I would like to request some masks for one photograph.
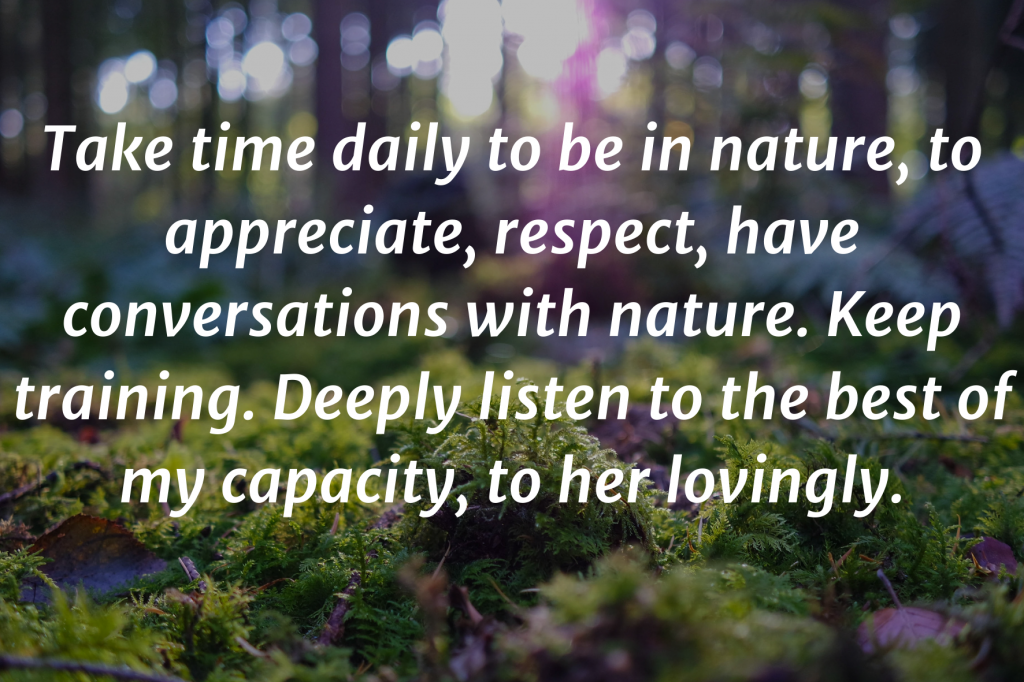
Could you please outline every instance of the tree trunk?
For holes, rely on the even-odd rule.
[[[833,135],[839,137],[840,147],[845,148],[845,137],[866,137],[867,143],[886,134],[888,117],[886,80],[887,70],[886,40],[888,31],[889,0],[839,0],[836,4],[850,12],[855,23],[834,34],[836,64],[832,71],[832,97]],[[885,195],[888,191],[888,179],[885,173],[870,171],[865,162],[865,147],[859,147],[854,157],[853,173],[870,192]]]
[[[54,133],[48,135],[47,155],[43,173],[37,188],[43,193],[52,207],[62,210],[80,207],[88,200],[88,178],[85,172],[79,170],[73,161],[78,142],[86,136],[83,117],[76,116],[73,87],[74,67],[72,48],[73,39],[72,26],[75,21],[75,4],[69,0],[41,0],[43,28],[43,62],[47,103],[46,123],[50,125],[78,125],[77,133],[65,135],[60,172],[49,171],[53,150]]]

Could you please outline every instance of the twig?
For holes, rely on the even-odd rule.
[[[832,565],[833,572],[838,580],[839,578],[838,570],[855,549],[856,545],[854,545],[843,555],[842,555],[838,562],[833,562]],[[830,561],[832,561],[832,556],[830,552],[829,555]]]
[[[193,561],[188,556],[179,557],[179,562],[188,577],[190,582],[199,581],[197,586],[199,593],[204,593],[207,589],[207,585],[204,581],[200,580],[200,575]]]
[[[436,578],[442,569],[446,559],[451,549],[451,543],[449,542],[445,553],[432,574],[432,578]]]
[[[294,578],[285,577],[281,577],[283,578],[278,578],[249,591],[257,594],[262,592],[266,590],[275,585],[279,584],[283,582],[294,582]]]
[[[478,626],[483,621],[483,617],[470,601],[467,587],[460,587],[453,584],[449,590],[449,602],[453,607],[462,611],[467,616],[474,627]]]
[[[350,607],[350,598],[359,586],[361,582],[361,577],[359,571],[353,571],[347,586],[340,596],[326,623],[317,643],[323,645],[334,645],[340,642],[344,634],[344,619]]]
[[[45,477],[0,495],[0,505],[15,501],[32,492],[56,481],[58,476],[58,471],[54,470]],[[88,469],[99,473],[107,479],[107,475],[100,465],[90,461],[74,462],[69,468],[72,470]]]
[[[487,579],[500,596],[515,610],[520,609],[519,605],[514,602],[503,592],[495,581],[490,576],[486,576]]]
[[[699,506],[698,513],[699,517],[697,535],[697,543],[699,547],[702,543],[702,535],[704,522],[703,511],[704,504],[702,501]]]
[[[894,603],[899,610],[903,608],[901,603],[897,596],[893,587],[881,567],[876,573],[877,576],[883,584]]]
[[[52,483],[57,480],[57,473],[55,470],[41,480],[32,482],[20,487],[0,495],[0,505],[15,501],[27,494],[47,484]]]
[[[245,651],[254,657],[261,658],[269,658],[268,654],[249,643],[246,639],[239,635],[235,637],[236,643]]]
[[[137,671],[127,667],[113,667],[100,664],[54,659],[40,659],[14,656],[0,655],[0,670],[17,670],[42,669],[111,677],[118,680],[124,680],[130,682],[185,682],[181,678]]]

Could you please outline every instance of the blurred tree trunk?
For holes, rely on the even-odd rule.
[[[888,114],[886,79],[888,69],[886,47],[890,9],[889,0],[837,0],[836,4],[849,13],[851,23],[834,33],[836,63],[831,73],[832,87],[831,105],[833,119],[832,134],[840,138],[840,152],[845,151],[845,137],[865,137],[868,143],[886,134]],[[886,174],[872,171],[865,164],[865,147],[860,147],[854,157],[853,174],[861,178],[866,189],[874,193],[887,194],[889,185]]]
[[[393,25],[399,17],[409,20],[413,10],[406,8],[403,4],[396,2],[383,2],[368,0],[367,15],[370,20],[370,31],[371,35],[370,50],[370,64],[371,76],[374,62],[385,59],[386,50],[389,40],[394,36],[403,32]],[[378,137],[386,134],[387,121],[385,112],[375,112],[372,102],[374,97],[371,77],[369,93],[371,104],[367,119],[367,136]]]
[[[983,108],[986,83],[998,45],[998,30],[1011,5],[1010,0],[973,0],[969,2],[945,0],[939,33],[939,56],[945,76],[945,133],[951,140],[978,135],[978,128]]]
[[[316,102],[318,162],[320,169],[320,186],[331,197],[332,207],[360,205],[373,199],[377,191],[375,175],[365,170],[358,173],[342,173],[333,169],[333,151],[336,144],[345,137],[356,134],[358,122],[366,122],[366,144],[386,133],[386,119],[370,106],[373,94],[370,76],[374,61],[384,57],[389,38],[392,34],[395,15],[403,15],[394,2],[388,3],[377,0],[317,0],[315,4],[314,35],[319,48],[315,91]],[[343,73],[340,25],[345,16],[352,12],[361,12],[369,18],[371,36],[369,64],[360,72]],[[356,93],[345,91],[345,83],[359,89],[366,88],[366,111],[360,116],[346,115],[345,97]]]
[[[340,23],[352,3],[345,0],[316,0],[314,10],[314,35],[318,48],[318,57],[316,66],[315,111],[317,122],[317,140],[319,184],[325,196],[330,198],[332,209],[341,203],[339,173],[334,170],[332,160],[334,147],[342,138],[355,132],[356,124],[345,121],[342,112],[342,107]]]
[[[14,52],[16,44],[15,35],[15,29],[17,22],[17,6],[0,8],[0,97],[6,98],[10,92],[16,92],[14,60]],[[13,193],[19,190],[18,175],[14,169],[10,168],[5,158],[0,158],[0,190]]]
[[[78,125],[77,133],[65,135],[60,172],[49,171],[53,150],[54,134],[48,134],[46,160],[37,190],[44,193],[51,207],[64,210],[82,206],[88,199],[88,178],[85,172],[79,171],[74,162],[74,153],[79,141],[87,135],[83,128],[84,121],[76,116],[74,88],[74,64],[72,50],[73,39],[72,28],[75,23],[75,4],[70,0],[40,0],[42,10],[43,32],[43,65],[47,103],[46,121],[48,125]]]

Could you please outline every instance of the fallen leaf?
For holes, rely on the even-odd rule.
[[[41,571],[63,589],[74,589],[80,585],[89,591],[104,593],[126,584],[138,577],[164,570],[166,563],[147,549],[124,527],[110,520],[79,514],[68,519],[36,540],[29,550],[51,560],[41,567]],[[49,591],[41,581],[28,579],[22,594],[22,600],[35,602],[48,601]]]
[[[914,607],[885,608],[874,613],[863,622],[858,630],[858,640],[865,653],[873,653],[876,646],[883,649],[892,648],[911,649],[924,640],[933,640],[946,645],[962,630],[963,624],[930,610]]]
[[[897,607],[878,610],[869,616],[858,628],[858,642],[864,652],[870,654],[877,650],[894,648],[911,649],[923,641],[934,641],[944,645],[950,643],[965,625],[959,621],[930,610],[916,607],[903,607],[883,571],[879,568],[877,575],[887,589]]]
[[[985,536],[981,542],[970,549],[971,554],[980,566],[998,576],[1002,565],[1008,573],[1015,574],[1018,564],[1010,546],[998,540]]]

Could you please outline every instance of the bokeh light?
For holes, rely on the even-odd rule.
[[[429,21],[418,24],[412,38],[412,45],[415,61],[412,72],[421,79],[429,79],[434,78],[440,73],[443,66],[442,60],[444,49],[444,42],[436,22]]]
[[[356,71],[366,67],[370,59],[369,47],[371,42],[370,21],[363,13],[354,12],[345,16],[340,25],[341,43],[342,54],[341,58],[343,67],[351,71]]]
[[[890,92],[897,96],[906,96],[912,94],[920,87],[920,79],[915,69],[909,65],[901,65],[889,70],[886,79],[886,84]]]
[[[252,46],[246,53],[241,64],[242,71],[249,77],[245,96],[255,99],[282,92],[290,83],[291,74],[287,64],[284,52],[276,43],[269,41],[262,41]]]
[[[596,68],[598,94],[603,97],[613,94],[620,89],[628,70],[628,63],[627,56],[619,46],[615,44],[604,46],[597,57]]]
[[[149,90],[149,100],[153,107],[161,110],[169,108],[176,103],[178,95],[178,90],[175,81],[170,78],[162,77],[154,81]]]
[[[247,83],[246,74],[242,71],[240,63],[234,61],[229,61],[222,64],[218,72],[217,88],[219,97],[223,100],[229,102],[233,102],[239,100],[245,92]]]
[[[124,75],[127,81],[134,84],[143,83],[149,80],[154,74],[156,70],[156,60],[153,54],[145,49],[134,53],[124,62]]]
[[[889,21],[889,27],[892,34],[898,38],[906,40],[910,40],[916,37],[920,29],[920,25],[914,17],[908,14],[904,13],[893,16]]]
[[[318,47],[316,43],[312,38],[305,37],[291,43],[288,47],[288,57],[291,62],[298,66],[306,66],[313,63],[316,59],[318,55]]]
[[[439,16],[442,20],[441,34],[447,47],[447,65],[441,87],[457,116],[467,119],[478,117],[490,110],[494,99],[493,81],[500,75],[504,62],[502,54],[503,36],[502,6],[495,0],[448,0],[439,10]]]
[[[129,83],[124,74],[124,62],[120,59],[109,59],[101,64],[98,73],[98,86],[96,96],[97,104],[103,113],[112,114],[119,112],[127,105],[129,98]]]
[[[507,0],[501,6],[507,32],[523,37],[517,52],[517,59],[526,73],[536,78],[552,81],[561,74],[564,63],[576,50],[585,36],[586,20],[575,0]]]
[[[415,50],[411,36],[403,35],[392,39],[387,48],[386,53],[387,64],[392,73],[399,76],[404,76],[410,74],[415,61]]]
[[[704,56],[697,59],[694,63],[692,72],[694,86],[702,90],[712,90],[720,88],[723,83],[723,70],[719,61],[713,57],[709,56]]]
[[[308,16],[301,12],[297,12],[289,15],[282,21],[281,30],[282,35],[286,40],[294,42],[304,39],[309,35],[312,29],[312,21]]]
[[[682,41],[674,41],[665,48],[665,59],[671,68],[677,70],[683,70],[690,66],[697,57],[696,53],[689,45]]]
[[[230,20],[224,17],[219,17],[208,24],[206,31],[206,39],[209,46],[213,48],[222,48],[231,46],[235,35],[235,30],[234,26]]]
[[[22,114],[19,110],[11,108],[0,113],[0,136],[6,139],[12,139],[17,137],[22,131],[24,124],[24,119]]]
[[[621,41],[621,50],[624,55],[631,60],[638,61],[646,60],[653,56],[656,48],[656,40],[655,33],[657,26],[656,18],[649,12],[645,10],[634,10],[627,18],[627,31]]]
[[[826,95],[828,91],[828,77],[823,68],[815,64],[807,66],[800,74],[798,82],[800,91],[803,96],[810,100],[818,99]]]

